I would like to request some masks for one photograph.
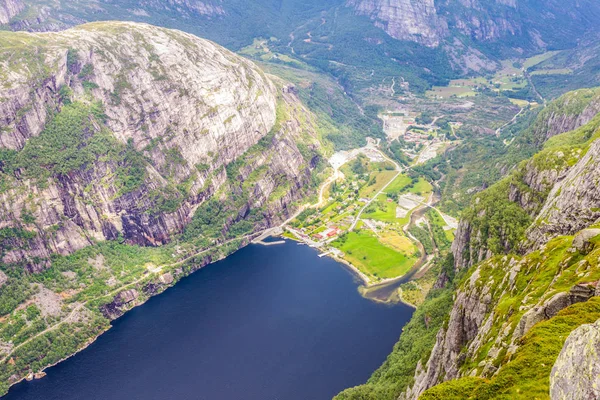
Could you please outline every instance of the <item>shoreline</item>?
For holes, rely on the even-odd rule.
[[[414,268],[414,266],[405,274],[399,277],[389,278],[375,282],[374,282],[357,267],[345,259],[338,257],[333,253],[322,253],[326,256],[340,264],[351,273],[354,278],[357,278],[359,285],[358,290],[363,297],[369,300],[385,304],[395,304],[399,303],[404,304],[416,310],[416,306],[410,303],[405,301],[401,298],[397,300],[392,300],[391,295],[386,301],[379,298],[367,296],[369,292],[391,285],[406,278],[411,273]],[[291,240],[296,242],[299,244],[310,246],[305,242],[297,237],[293,238],[287,237],[281,234],[276,236],[283,238],[285,240]],[[314,248],[318,251],[322,251],[319,248]],[[419,269],[423,266],[421,265]]]
[[[169,285],[165,286],[163,291],[150,295],[141,301],[134,304],[117,317],[112,319],[108,319],[108,326],[95,335],[84,342],[82,346],[72,353],[44,367],[38,371],[29,370],[28,374],[22,377],[18,380],[10,384],[7,392],[0,395],[0,400],[6,394],[10,393],[10,388],[25,381],[30,382],[42,379],[47,375],[46,371],[71,358],[90,347],[99,338],[113,327],[113,322],[124,316],[132,310],[143,305],[152,298],[161,294],[174,287],[183,279],[190,276],[194,273],[207,266],[223,260],[230,256],[236,252],[251,244],[256,244],[250,240],[246,242],[244,240],[237,249],[229,254],[220,257],[205,263],[200,263],[198,267],[193,269],[188,273],[180,276],[178,280]],[[332,254],[326,256],[339,263],[355,277],[359,280],[358,290],[361,296],[368,300],[388,305],[401,303],[415,309],[415,306],[400,299],[397,301],[389,300],[385,301],[380,299],[369,297],[365,295],[365,290],[389,283],[402,278],[391,278],[381,282],[375,283],[370,282],[365,274],[349,262]],[[190,261],[190,257],[182,260],[176,263],[178,266]],[[53,327],[56,327],[68,321],[61,321]],[[253,236],[265,231],[259,231],[249,236]],[[119,293],[123,290],[127,290],[125,285]],[[286,240],[290,239],[277,234]],[[294,240],[299,243],[306,244],[303,242]],[[204,251],[213,250],[211,248]]]
[[[257,231],[245,236],[229,240],[197,253],[183,258],[175,263],[162,266],[165,267],[172,267],[185,265],[201,254],[209,252],[213,250],[217,250],[223,245],[240,239],[240,245],[232,252],[214,259],[206,260],[198,264],[188,272],[178,276],[171,284],[165,285],[161,291],[151,294],[132,305],[115,318],[105,317],[108,323],[108,327],[84,342],[80,348],[59,360],[45,366],[38,371],[29,370],[28,373],[9,385],[6,393],[0,393],[0,400],[8,393],[12,387],[24,381],[33,381],[44,378],[47,370],[73,357],[86,349],[90,346],[101,336],[112,328],[112,322],[117,320],[122,317],[130,311],[145,304],[150,299],[161,294],[174,287],[183,279],[202,269],[207,266],[223,260],[238,251],[252,243],[252,238],[258,237],[267,231],[282,226],[277,224],[277,226]],[[144,279],[125,285],[115,291],[100,297],[107,297],[112,296],[113,299],[131,286],[143,283]],[[44,333],[51,331],[68,322],[69,315],[65,319],[58,322],[54,325],[43,332]],[[2,362],[8,362],[16,348],[3,358]],[[21,346],[26,344],[30,341],[41,335],[37,334],[19,345]],[[151,282],[158,277],[152,272],[147,282]],[[38,378],[34,377],[39,374],[43,375]],[[88,301],[97,300],[98,299],[92,299]]]

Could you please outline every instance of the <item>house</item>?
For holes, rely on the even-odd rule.
[[[322,235],[328,238],[331,238],[339,234],[340,231],[337,226],[333,226],[331,227],[330,227],[322,233]]]

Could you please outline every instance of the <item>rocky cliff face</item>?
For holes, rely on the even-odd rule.
[[[417,42],[430,47],[437,47],[447,32],[447,24],[445,20],[438,17],[434,2],[433,0],[422,1],[406,0],[348,0],[347,5],[355,9],[358,14],[369,16],[377,26],[383,29],[391,36],[397,39]]]
[[[555,45],[559,42],[572,46],[577,43],[567,38],[571,35],[579,36],[594,27],[587,13],[598,15],[600,9],[592,2],[583,3],[574,1],[569,5],[552,0],[541,3],[533,1],[517,2],[513,0],[451,0],[435,1],[393,0],[347,0],[346,5],[353,8],[357,14],[366,16],[373,20],[375,25],[383,29],[391,36],[397,39],[411,41],[430,47],[443,46],[456,69],[476,71],[494,68],[495,64],[492,60],[499,55],[490,53],[486,47],[490,43],[511,42],[514,48],[507,51],[516,51],[515,55],[524,50],[544,50],[550,41]],[[564,12],[565,7],[573,11],[567,15]],[[466,42],[465,37],[471,38]]]
[[[539,251],[522,257],[516,256],[495,257],[476,266],[457,291],[454,304],[447,325],[438,332],[436,343],[424,368],[416,371],[414,385],[402,395],[402,399],[416,399],[427,390],[441,383],[468,377],[481,377],[490,379],[508,372],[502,370],[503,366],[518,358],[523,341],[536,324],[550,320],[562,311],[574,305],[587,302],[599,293],[595,284],[600,276],[600,271],[597,267],[597,259],[600,249],[593,244],[581,258],[572,238],[562,237],[553,241]],[[548,275],[553,279],[548,282]]]
[[[558,213],[554,203],[570,201],[571,207],[581,204],[585,208],[595,201],[595,189],[584,184],[591,185],[595,182],[594,167],[586,172],[582,171],[585,165],[593,162],[597,149],[587,143],[597,130],[600,120],[594,118],[600,110],[600,99],[597,89],[584,90],[568,93],[549,105],[538,117],[531,128],[531,139],[541,145],[553,137],[562,134],[573,136],[573,145],[563,145],[562,140],[557,140],[531,159],[516,168],[507,178],[475,197],[471,210],[466,210],[459,224],[452,247],[456,269],[472,266],[496,254],[520,249],[522,243],[511,242],[509,238],[514,231],[516,218],[528,226],[520,225],[520,231],[528,228],[530,221],[523,216],[539,221],[527,231],[531,243],[538,244],[545,243],[544,238],[550,238],[557,234],[570,234],[583,228],[599,217],[590,209],[571,211],[572,222],[565,216],[560,217],[560,222],[549,223],[550,213]],[[573,185],[582,184],[576,191],[573,186],[563,192],[562,186],[567,184],[569,173],[580,180]],[[592,198],[587,201],[571,198],[566,201],[565,196],[580,196],[581,192]],[[585,155],[589,161],[578,161]],[[493,224],[489,223],[492,218],[496,220]]]
[[[578,328],[570,334],[552,370],[550,378],[550,396],[551,400],[584,399],[595,399],[600,397],[600,320],[595,323],[584,325]]]
[[[600,221],[600,167],[600,141],[596,141],[590,147],[586,154],[552,190],[546,203],[527,234],[531,246],[538,247],[558,235],[571,235],[584,228]]]
[[[12,18],[20,13],[25,7],[24,3],[20,0],[0,0],[0,24],[8,24]]]
[[[547,384],[550,365],[546,360],[535,376],[524,371],[536,355],[525,348],[532,343],[556,336],[560,329],[572,330],[599,311],[597,300],[592,301],[599,293],[600,270],[598,262],[600,230],[599,223],[600,195],[598,191],[600,143],[599,118],[592,115],[597,103],[593,99],[568,110],[567,104],[576,104],[563,98],[561,109],[551,107],[541,115],[534,127],[535,132],[545,138],[552,137],[541,152],[520,166],[507,178],[478,195],[461,222],[452,248],[457,269],[471,267],[458,289],[448,323],[440,331],[430,357],[415,373],[415,383],[402,396],[406,399],[415,399],[423,393],[426,400],[455,389],[454,394],[480,388],[484,393],[486,385],[498,385],[499,393],[523,396],[520,387],[529,387],[526,382],[537,381]],[[593,348],[579,346],[585,335],[592,334],[588,326],[568,340],[552,373],[552,398],[584,398],[574,394],[589,393],[591,382],[583,373],[580,379],[568,380],[580,368],[591,371],[598,366],[598,360],[591,361]],[[543,346],[553,364],[566,336],[561,336],[556,344],[543,343],[531,346]],[[573,126],[578,121],[590,121],[578,129],[553,137],[555,133]],[[474,378],[487,378],[485,382]],[[590,304],[579,308],[575,305]]]
[[[484,5],[478,0],[447,1],[436,3],[429,1],[422,2],[411,0],[348,0],[347,5],[354,8],[357,13],[368,16],[391,36],[397,39],[413,41],[431,47],[437,47],[445,37],[449,35],[451,27],[461,33],[479,40],[495,40],[507,34],[519,34],[522,28],[519,23],[497,15],[492,18],[484,18],[485,13],[489,10],[490,4]],[[506,7],[509,12],[514,10],[516,6],[513,1],[498,1],[497,4]],[[467,11],[469,15],[462,16],[456,11]],[[452,14],[443,12],[454,6]]]
[[[144,245],[159,245],[168,242],[173,234],[180,233],[189,222],[198,206],[213,196],[229,197],[228,189],[237,191],[238,201],[224,229],[247,217],[253,210],[263,215],[258,225],[266,226],[288,215],[290,204],[301,196],[317,157],[318,142],[312,127],[304,122],[311,118],[293,94],[281,92],[281,83],[276,84],[253,64],[212,43],[184,33],[132,23],[96,23],[59,33],[43,34],[2,33],[0,38],[14,57],[2,57],[5,84],[0,90],[0,147],[5,155],[1,163],[0,228],[20,231],[4,248],[2,261],[6,263],[26,263],[31,270],[43,269],[51,253],[67,254],[100,240],[110,240],[123,236],[127,242]],[[82,142],[72,155],[65,154],[71,140],[60,135],[73,135]],[[77,154],[89,154],[85,161],[75,161]],[[72,132],[64,127],[74,125],[80,127]],[[306,149],[300,152],[298,142]]]
[[[554,101],[545,108],[540,114],[532,128],[533,132],[533,136],[537,144],[541,145],[554,136],[574,130],[589,123],[600,111],[600,90],[596,88],[592,89],[582,89],[572,92],[567,93]]]
[[[210,1],[188,0],[169,0],[165,1],[149,0],[140,0],[137,2],[139,8],[136,8],[135,13],[142,15],[148,14],[155,10],[173,11],[179,13],[188,18],[194,15],[209,16],[215,16],[224,15],[225,11],[222,5],[222,1]]]

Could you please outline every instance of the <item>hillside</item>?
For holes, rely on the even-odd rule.
[[[71,354],[109,326],[107,322],[203,265],[227,255],[249,241],[254,234],[284,221],[298,209],[298,201],[310,194],[321,157],[321,146],[313,115],[297,100],[292,86],[265,73],[252,63],[212,43],[188,34],[142,24],[113,22],[89,24],[58,33],[0,33],[0,71],[4,85],[0,89],[0,240],[1,244],[0,285],[0,389]]]
[[[446,83],[449,79],[473,73],[482,74],[499,69],[501,59],[525,57],[548,50],[572,48],[588,34],[597,32],[595,21],[600,14],[600,8],[595,1],[570,1],[566,3],[553,0],[535,1],[480,0],[467,2],[455,0],[416,2],[405,0],[336,0],[299,2],[289,0],[281,2],[255,0],[242,2],[238,0],[212,1],[180,0],[73,2],[66,1],[48,2],[36,0],[2,0],[23,10],[2,23],[14,30],[57,30],[87,21],[126,19],[180,29],[207,38],[236,51],[250,45],[258,38],[274,39],[273,47],[276,52],[299,59],[342,80],[347,89],[357,92],[377,85],[386,77],[401,76],[409,82],[413,91],[422,92],[433,84]],[[566,6],[570,13],[562,12]]]
[[[592,337],[596,332],[591,324],[600,318],[597,283],[600,279],[598,264],[599,234],[598,158],[600,154],[599,118],[596,109],[597,89],[567,94],[543,111],[528,131],[543,143],[537,154],[521,163],[507,177],[473,197],[472,205],[463,213],[450,254],[445,261],[436,286],[405,329],[394,351],[366,385],[350,389],[340,394],[339,399],[463,399],[566,398],[593,398],[594,376],[575,372],[595,368],[593,349],[585,348],[574,349],[573,344]],[[563,372],[571,374],[566,381],[562,376]],[[562,350],[565,343],[571,350]]]

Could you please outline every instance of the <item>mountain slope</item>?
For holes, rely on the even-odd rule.
[[[73,354],[110,327],[109,322],[199,268],[232,253],[266,229],[284,221],[300,207],[298,203],[314,189],[321,160],[321,143],[314,116],[296,98],[294,86],[268,75],[252,63],[211,42],[180,32],[143,24],[110,22],[89,24],[57,33],[40,34],[0,32],[0,72],[3,81],[0,97],[0,394],[13,384]]]
[[[573,304],[587,301],[598,293],[596,288],[599,278],[597,237],[600,231],[594,228],[600,216],[596,211],[600,203],[595,186],[598,164],[595,159],[600,154],[599,125],[597,115],[591,122],[575,131],[556,136],[546,143],[544,150],[527,163],[508,180],[489,189],[474,204],[473,214],[488,225],[497,224],[494,231],[484,230],[466,241],[474,247],[483,238],[494,245],[487,254],[508,252],[507,256],[496,256],[480,264],[477,259],[471,261],[474,265],[460,284],[448,323],[439,333],[427,365],[415,374],[415,383],[406,394],[406,398],[413,398],[424,392],[422,398],[439,398],[453,393],[454,398],[519,398],[544,397],[548,395],[550,370],[568,334],[580,324],[593,322],[600,317],[597,298],[582,306]],[[477,211],[488,195],[501,217],[495,218],[488,212]],[[514,212],[504,207],[507,199],[517,204]],[[490,380],[473,380],[467,376],[485,378]],[[519,176],[524,177],[524,183],[515,182]],[[434,385],[444,381],[451,381],[438,387]],[[514,218],[522,212],[522,219]],[[462,254],[455,248],[455,256]],[[541,355],[536,349],[544,348]],[[559,340],[551,342],[559,335]]]
[[[180,33],[140,25],[114,24],[89,25],[62,33],[47,35],[2,33],[3,50],[13,56],[4,58],[5,81],[0,108],[3,124],[0,142],[3,149],[1,220],[5,228],[20,225],[34,236],[4,252],[3,262],[37,259],[29,266],[34,269],[53,252],[66,254],[99,240],[114,239],[122,235],[127,242],[145,245],[164,244],[189,223],[197,206],[222,188],[227,179],[237,179],[226,167],[259,144],[274,154],[270,158],[248,161],[248,169],[240,173],[244,182],[255,170],[261,170],[250,188],[255,190],[253,202],[248,201],[246,213],[267,204],[270,195],[283,180],[292,183],[288,189],[292,193],[299,191],[309,176],[310,159],[305,160],[291,139],[309,132],[301,132],[281,116],[276,128],[277,108],[295,107],[293,97],[284,98],[272,81],[250,63],[208,42]],[[272,210],[262,210],[268,220],[290,203],[286,200]],[[242,213],[230,223],[246,217]],[[69,130],[72,123],[81,125]]]
[[[531,126],[523,133],[524,141],[542,151],[533,158],[520,164],[509,176],[480,195],[475,196],[475,202],[472,207],[464,212],[453,245],[453,252],[457,269],[474,265],[496,254],[517,249],[523,233],[531,221],[540,211],[554,184],[563,179],[573,165],[583,154],[598,125],[597,113],[600,112],[600,91],[596,89],[584,89],[566,94],[548,105],[538,116]]]
[[[482,399],[549,398],[549,393],[562,393],[566,384],[551,369],[570,371],[582,360],[588,360],[589,352],[561,352],[567,337],[581,325],[593,323],[600,318],[600,267],[598,263],[600,252],[600,199],[597,192],[600,148],[600,114],[595,110],[598,93],[596,89],[567,94],[543,111],[527,132],[545,144],[536,155],[520,164],[503,180],[474,196],[471,207],[463,213],[451,254],[443,262],[441,275],[433,291],[405,329],[396,348],[367,384],[341,393],[339,399]],[[584,394],[591,383],[585,375],[573,375],[569,387]],[[560,133],[572,126],[574,130]]]
[[[377,87],[384,78],[402,77],[411,84],[413,92],[421,92],[433,84],[446,83],[448,79],[470,73],[482,73],[500,68],[498,61],[510,57],[524,57],[549,49],[573,48],[587,34],[597,32],[595,21],[600,14],[598,2],[570,0],[567,4],[553,0],[519,2],[487,0],[470,1],[454,0],[417,2],[410,0],[373,0],[281,1],[255,0],[243,2],[239,0],[177,0],[80,1],[75,3],[67,1],[9,0],[26,3],[27,9],[8,23],[11,28],[39,31],[59,29],[86,21],[125,19],[151,23],[183,30],[206,37],[235,50],[251,45],[255,38],[273,38],[272,50],[300,59],[339,78],[350,91],[357,92],[369,87]]]

